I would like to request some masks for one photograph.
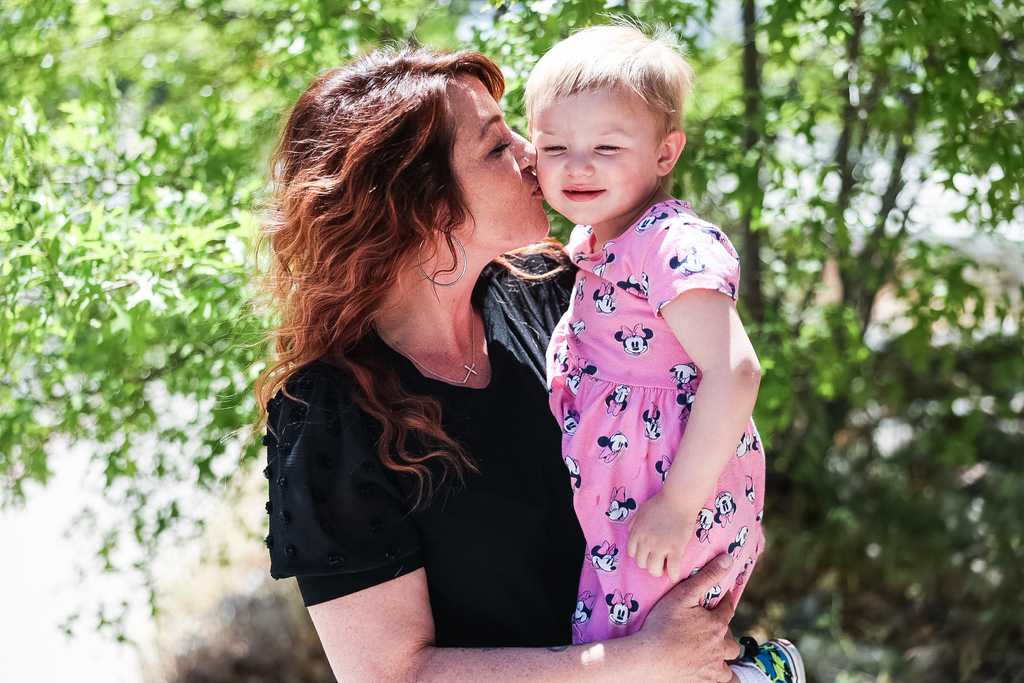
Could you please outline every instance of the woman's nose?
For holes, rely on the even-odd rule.
[[[513,132],[513,136],[517,144],[517,161],[520,165],[520,169],[523,170],[535,168],[536,163],[537,153],[535,146],[525,138],[517,133]]]

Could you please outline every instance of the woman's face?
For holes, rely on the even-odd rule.
[[[534,171],[537,151],[529,142],[508,127],[498,104],[478,79],[471,77],[460,77],[449,89],[449,102],[456,124],[456,130],[453,154],[453,170],[462,190],[464,202],[471,219],[469,228],[461,235],[467,245],[495,256],[542,239],[549,233],[549,223],[543,208],[543,199]]]

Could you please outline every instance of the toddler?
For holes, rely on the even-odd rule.
[[[724,551],[734,557],[731,574],[704,597],[704,607],[712,607],[727,594],[738,600],[763,548],[762,521],[765,463],[760,438],[751,418],[760,380],[759,364],[734,307],[739,283],[739,256],[722,230],[696,216],[688,203],[670,197],[663,188],[686,142],[680,119],[693,76],[687,61],[662,37],[651,38],[632,26],[603,26],[583,30],[555,46],[538,63],[527,82],[525,100],[540,185],[549,205],[576,224],[566,248],[579,269],[569,307],[554,331],[546,359],[551,406],[563,430],[563,457],[570,473],[576,511],[588,544],[572,626],[575,644],[620,637],[638,631],[652,605],[675,584]],[[772,641],[794,671],[799,654]]]

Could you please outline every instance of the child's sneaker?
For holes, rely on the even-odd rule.
[[[807,683],[806,675],[801,655],[793,643],[784,639],[771,640],[759,645],[754,638],[748,636],[740,639],[740,643],[743,648],[743,655],[732,663],[732,668],[740,680],[751,680],[752,673],[758,676],[757,680],[772,683]]]

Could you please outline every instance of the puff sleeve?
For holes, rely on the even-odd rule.
[[[686,291],[693,289],[709,289],[719,291],[736,301],[740,279],[740,258],[730,240],[719,228],[696,217],[681,216],[667,220],[662,230],[652,231],[650,245],[644,258],[643,271],[648,279],[648,301],[655,314],[659,314],[662,307]]]
[[[267,460],[269,534],[266,539],[271,561],[270,574],[276,579],[295,576],[307,606],[361,590],[422,567],[418,532],[407,512],[402,494],[393,474],[379,463],[364,413],[350,401],[346,377],[336,368],[321,361],[305,366],[288,381],[288,391],[294,399],[280,392],[268,403]]]

